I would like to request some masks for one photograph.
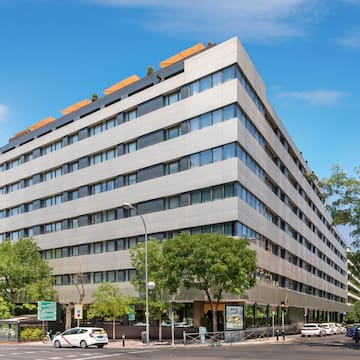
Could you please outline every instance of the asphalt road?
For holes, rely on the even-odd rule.
[[[286,341],[272,342],[263,341],[239,344],[215,346],[204,345],[200,346],[187,346],[179,345],[175,347],[159,346],[132,348],[109,347],[102,349],[93,348],[83,349],[55,349],[50,346],[38,345],[0,345],[0,360],[88,360],[97,359],[144,360],[148,359],[165,360],[178,360],[182,359],[191,360],[199,359],[210,360],[233,360],[237,359],[250,360],[335,360],[351,360],[360,358],[360,345],[354,344],[352,340],[341,335],[321,338],[302,338],[298,336],[286,339]]]

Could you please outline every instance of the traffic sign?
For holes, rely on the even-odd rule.
[[[84,319],[83,318],[83,305],[81,304],[75,304],[74,309],[74,318],[80,320]]]
[[[56,310],[57,304],[56,302],[48,301],[38,301],[38,320],[43,321],[56,321],[57,314]]]

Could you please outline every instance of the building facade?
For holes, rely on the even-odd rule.
[[[249,239],[250,246],[257,250],[258,284],[242,298],[244,302],[262,304],[279,304],[283,301],[290,307],[340,314],[347,309],[347,274],[346,245],[326,213],[322,194],[310,177],[311,171],[267,99],[264,84],[237,37],[214,46],[197,46],[162,63],[160,70],[140,79],[135,75],[106,90],[105,96],[93,102],[83,101],[62,111],[64,115],[57,119],[50,118],[19,133],[0,149],[0,240],[31,236],[37,241],[44,257],[53,268],[55,283],[62,302],[78,301],[79,295],[73,283],[80,273],[85,291],[85,302],[91,302],[91,292],[103,281],[116,282],[126,293],[135,294],[130,282],[133,275],[128,249],[144,238],[144,227],[136,213],[123,208],[124,202],[135,205],[146,221],[148,236],[166,240],[181,232],[217,232]],[[205,297],[194,293],[191,301],[202,302]]]

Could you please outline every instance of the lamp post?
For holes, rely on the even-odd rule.
[[[148,237],[146,224],[144,219],[140,211],[133,205],[129,203],[124,203],[122,206],[126,209],[133,209],[136,211],[137,215],[141,218],[144,228],[144,233],[145,239],[144,237],[145,259],[145,313],[146,333],[146,346],[149,346],[150,342],[149,341],[149,292],[148,271]],[[151,283],[151,286],[153,286],[153,283]]]

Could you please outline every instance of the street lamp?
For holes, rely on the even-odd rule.
[[[148,280],[148,237],[146,224],[144,219],[140,211],[133,205],[129,203],[123,203],[122,207],[126,209],[134,209],[143,222],[145,240],[144,238],[145,256],[145,312],[146,334],[146,345],[149,346],[149,291],[149,284],[153,289],[155,285],[153,282],[149,283]]]

